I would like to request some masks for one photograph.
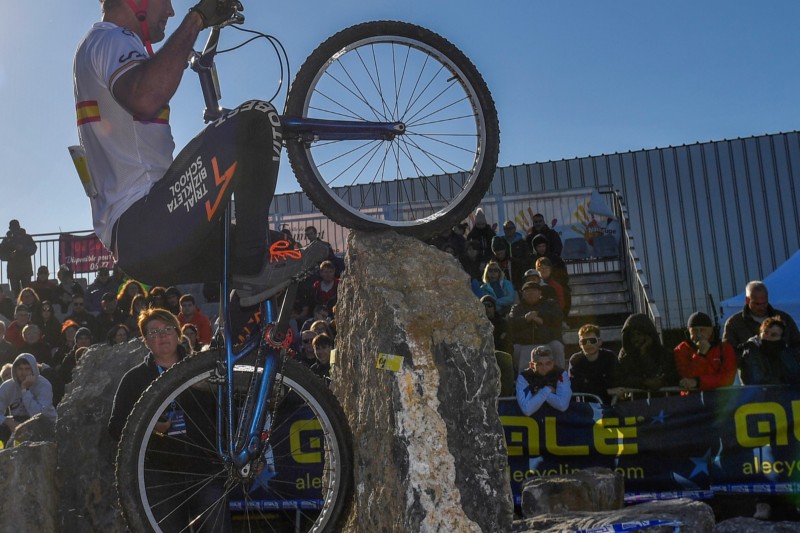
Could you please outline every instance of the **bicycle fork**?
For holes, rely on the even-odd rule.
[[[269,398],[274,395],[273,387],[283,358],[282,349],[288,345],[291,311],[298,287],[296,282],[289,286],[280,307],[278,319],[273,323],[273,306],[271,301],[263,302],[260,306],[262,327],[257,337],[249,339],[239,354],[234,354],[228,293],[231,216],[228,209],[224,217],[223,232],[223,276],[221,288],[224,321],[223,325],[225,358],[218,358],[217,375],[218,398],[222,399],[217,408],[217,446],[221,459],[235,469],[241,477],[251,477],[253,462],[259,458],[268,444],[269,432],[274,421],[268,412]],[[234,369],[236,362],[255,350],[256,354],[249,383],[236,420],[236,386]]]

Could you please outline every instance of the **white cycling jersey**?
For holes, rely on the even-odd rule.
[[[113,86],[121,75],[148,57],[143,43],[135,33],[109,22],[97,22],[79,44],[74,61],[74,87],[79,138],[87,153],[88,164],[98,195],[91,200],[95,233],[112,252],[112,231],[114,223],[133,203],[147,194],[153,183],[161,179],[171,164],[175,145],[169,123],[169,107],[165,106],[156,117],[148,121],[137,119],[117,102],[112,93]]]

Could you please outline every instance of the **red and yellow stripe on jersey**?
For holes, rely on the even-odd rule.
[[[101,120],[99,107],[97,101],[83,101],[76,104],[77,120],[78,126],[93,122],[97,122]],[[169,124],[170,110],[169,106],[164,106],[157,115],[151,119],[147,120],[136,117],[132,118],[136,121],[144,123]]]
[[[77,125],[80,126],[92,122],[97,122],[101,120],[99,107],[97,101],[92,100],[90,101],[83,101],[76,104],[77,120]]]
[[[168,105],[162,108],[157,115],[152,118],[147,120],[134,116],[134,120],[138,122],[146,123],[169,124],[170,109]]]

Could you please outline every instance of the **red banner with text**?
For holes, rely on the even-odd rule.
[[[74,273],[82,273],[95,272],[102,267],[112,268],[114,264],[114,257],[105,247],[96,235],[92,234],[87,236],[76,236],[69,234],[61,234],[59,241],[59,264],[69,266]]]

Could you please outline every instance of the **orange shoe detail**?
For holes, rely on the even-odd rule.
[[[300,250],[293,248],[290,242],[286,240],[278,240],[270,246],[270,263],[277,261],[280,259],[288,260],[289,259],[301,259],[302,257]]]

